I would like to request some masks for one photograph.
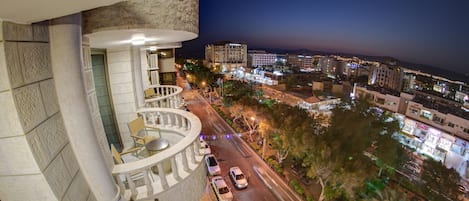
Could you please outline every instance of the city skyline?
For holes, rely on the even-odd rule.
[[[469,2],[455,1],[450,4],[436,1],[414,2],[395,1],[389,2],[361,1],[357,3],[345,1],[323,1],[315,2],[299,0],[282,4],[269,1],[260,1],[239,1],[217,2],[201,1],[199,7],[200,13],[199,38],[184,43],[182,48],[177,50],[180,55],[198,57],[202,56],[204,45],[222,40],[229,40],[246,42],[250,48],[308,49],[314,51],[334,52],[375,56],[389,56],[400,60],[419,64],[423,64],[460,73],[469,74],[469,61],[465,57],[465,53],[469,52],[469,24],[465,23],[465,19],[469,19],[469,14],[465,11],[469,6]]]

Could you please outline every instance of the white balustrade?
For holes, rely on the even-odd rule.
[[[180,109],[184,104],[183,98],[182,97],[182,93],[183,89],[180,87],[172,85],[151,85],[150,88],[155,90],[156,96],[154,97],[149,98],[145,99],[145,107],[158,108],[169,108]]]
[[[203,150],[198,151],[200,147],[199,134],[201,130],[201,121],[193,114],[185,111],[166,108],[144,108],[137,111],[144,118],[145,126],[159,127],[163,136],[168,132],[182,136],[180,140],[166,149],[149,157],[133,162],[115,165],[112,172],[114,178],[120,189],[121,195],[127,199],[134,200],[143,200],[156,198],[158,194],[163,192],[180,182],[184,182],[184,179],[190,175],[193,170],[203,164]],[[165,166],[168,162],[169,161],[171,167],[171,171],[165,170]],[[140,176],[138,180],[135,179],[136,175]]]

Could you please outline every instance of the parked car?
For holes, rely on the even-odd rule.
[[[419,174],[421,173],[421,167],[417,164],[413,162],[409,162],[405,164],[404,167],[405,168],[412,171],[413,172]]]
[[[233,199],[233,195],[223,178],[220,176],[216,176],[212,178],[211,184],[214,191],[219,201],[232,201]]]
[[[248,183],[247,178],[243,173],[239,167],[235,166],[230,168],[229,173],[231,179],[234,183],[234,186],[239,189],[247,188],[248,187]]]
[[[218,162],[213,154],[208,154],[205,156],[205,160],[207,167],[209,175],[219,175],[221,174],[221,170],[219,165]]]
[[[464,185],[458,184],[458,189],[461,193],[465,193],[469,192],[469,191]]]
[[[204,149],[204,154],[211,154],[211,149],[207,142],[205,140],[201,139],[200,140],[201,148]]]

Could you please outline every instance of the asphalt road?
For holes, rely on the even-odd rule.
[[[273,201],[277,200],[286,201],[291,201],[302,200],[299,196],[295,194],[281,178],[267,166],[259,156],[242,140],[233,131],[207,102],[196,90],[190,90],[190,88],[184,81],[180,79],[178,85],[184,88],[183,96],[190,111],[199,117],[202,123],[202,131],[201,135],[211,147],[212,152],[216,157],[220,164],[223,177],[229,186],[234,196],[234,200],[243,201]],[[240,190],[236,189],[233,184],[228,175],[228,171],[231,166],[236,166],[240,167],[244,174],[248,176],[249,185],[246,189]]]

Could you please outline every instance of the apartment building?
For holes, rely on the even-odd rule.
[[[163,201],[180,200],[198,201],[204,192],[206,184],[206,171],[200,149],[199,134],[201,130],[200,120],[193,114],[180,109],[183,104],[181,88],[173,85],[158,85],[161,75],[172,70],[172,59],[173,48],[181,47],[181,42],[198,37],[198,0],[168,1],[159,0],[149,1],[138,0],[120,1],[113,0],[53,1],[39,0],[34,2],[12,1],[2,2],[0,9],[0,103],[3,116],[0,120],[0,158],[0,200],[9,201],[43,200],[78,201],[155,200]],[[169,141],[170,148],[150,157],[142,158],[135,162],[116,160],[125,157],[121,151],[135,147],[134,137],[127,125],[140,117],[145,125],[157,127],[161,138]],[[145,90],[158,95],[145,97]],[[120,151],[111,152],[110,145]]]
[[[272,66],[276,64],[277,58],[277,54],[271,53],[267,53],[266,51],[260,50],[249,50],[248,53],[248,67],[255,68],[265,66]]]
[[[380,87],[393,90],[401,92],[402,88],[403,78],[404,73],[402,68],[397,66],[390,65],[384,64],[382,64],[378,66],[373,66],[370,70],[368,82],[369,85],[377,86]]]
[[[205,50],[205,65],[212,67],[220,66],[222,72],[230,72],[234,70],[239,67],[247,67],[247,44],[242,43],[238,43],[227,41],[221,41],[216,43],[206,45]]]
[[[313,56],[309,55],[293,54],[287,54],[286,57],[286,64],[290,66],[297,71],[299,71],[302,69],[311,69],[314,67],[314,63],[313,62],[314,60]]]
[[[319,59],[318,68],[321,68],[321,72],[325,74],[334,75],[336,74],[336,70],[338,67],[338,63],[337,59],[336,59],[332,57],[321,57],[323,58]]]

